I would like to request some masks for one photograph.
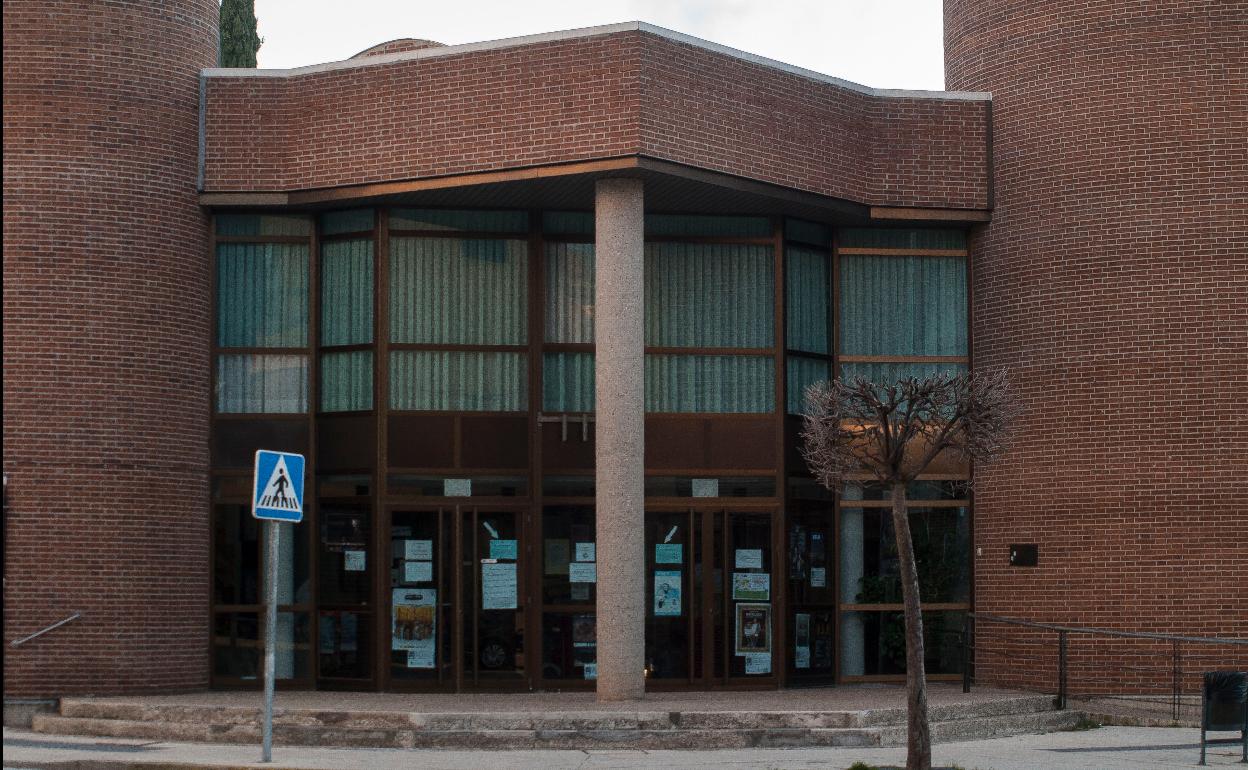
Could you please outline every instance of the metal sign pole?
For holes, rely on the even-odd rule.
[[[272,762],[273,709],[275,682],[275,645],[277,621],[279,540],[280,534],[280,522],[273,520],[267,520],[268,533],[266,623],[264,658],[264,672],[265,690],[264,701],[262,762]]]

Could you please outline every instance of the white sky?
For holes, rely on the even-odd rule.
[[[577,3],[542,0],[255,0],[260,35],[265,39],[257,58],[261,68],[288,68],[344,59],[378,43],[401,37],[432,39],[450,45],[628,21],[641,21],[877,88],[943,89],[942,0],[642,0],[583,0]]]

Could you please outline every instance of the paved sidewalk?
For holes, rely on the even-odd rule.
[[[693,770],[761,768],[765,769],[842,770],[857,761],[904,765],[904,748],[868,749],[855,748],[709,751],[442,751],[366,750],[275,747],[273,764],[259,764],[259,747],[156,742],[137,740],[54,736],[5,728],[3,735],[3,768],[54,768],[58,770],[115,769],[189,770],[193,768],[266,768],[270,770],[326,770],[340,768],[427,770],[631,770],[635,768],[670,768]],[[1188,728],[1109,727],[1086,731],[1021,736],[964,743],[936,744],[933,754],[936,765],[956,764],[968,770],[1035,770],[1053,768],[1080,770],[1149,770],[1196,767],[1199,751],[1199,731]],[[1239,746],[1210,746],[1209,767],[1241,768]]]

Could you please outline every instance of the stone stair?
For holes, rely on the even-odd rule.
[[[277,745],[368,748],[515,749],[711,749],[905,745],[905,709],[885,709],[862,711],[702,711],[454,712],[346,711],[277,709],[274,719],[274,740]],[[158,705],[86,698],[62,700],[59,713],[35,715],[31,729],[47,734],[135,738],[165,741],[249,744],[260,743],[260,716],[256,708],[184,705]],[[1080,720],[1081,712],[1055,711],[1048,696],[1025,696],[972,704],[934,706],[931,711],[933,741],[942,742],[968,740],[1069,729]]]

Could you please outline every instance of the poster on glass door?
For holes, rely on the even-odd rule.
[[[407,652],[407,668],[434,668],[436,664],[437,615],[436,589],[394,589],[392,603],[392,650]]]

